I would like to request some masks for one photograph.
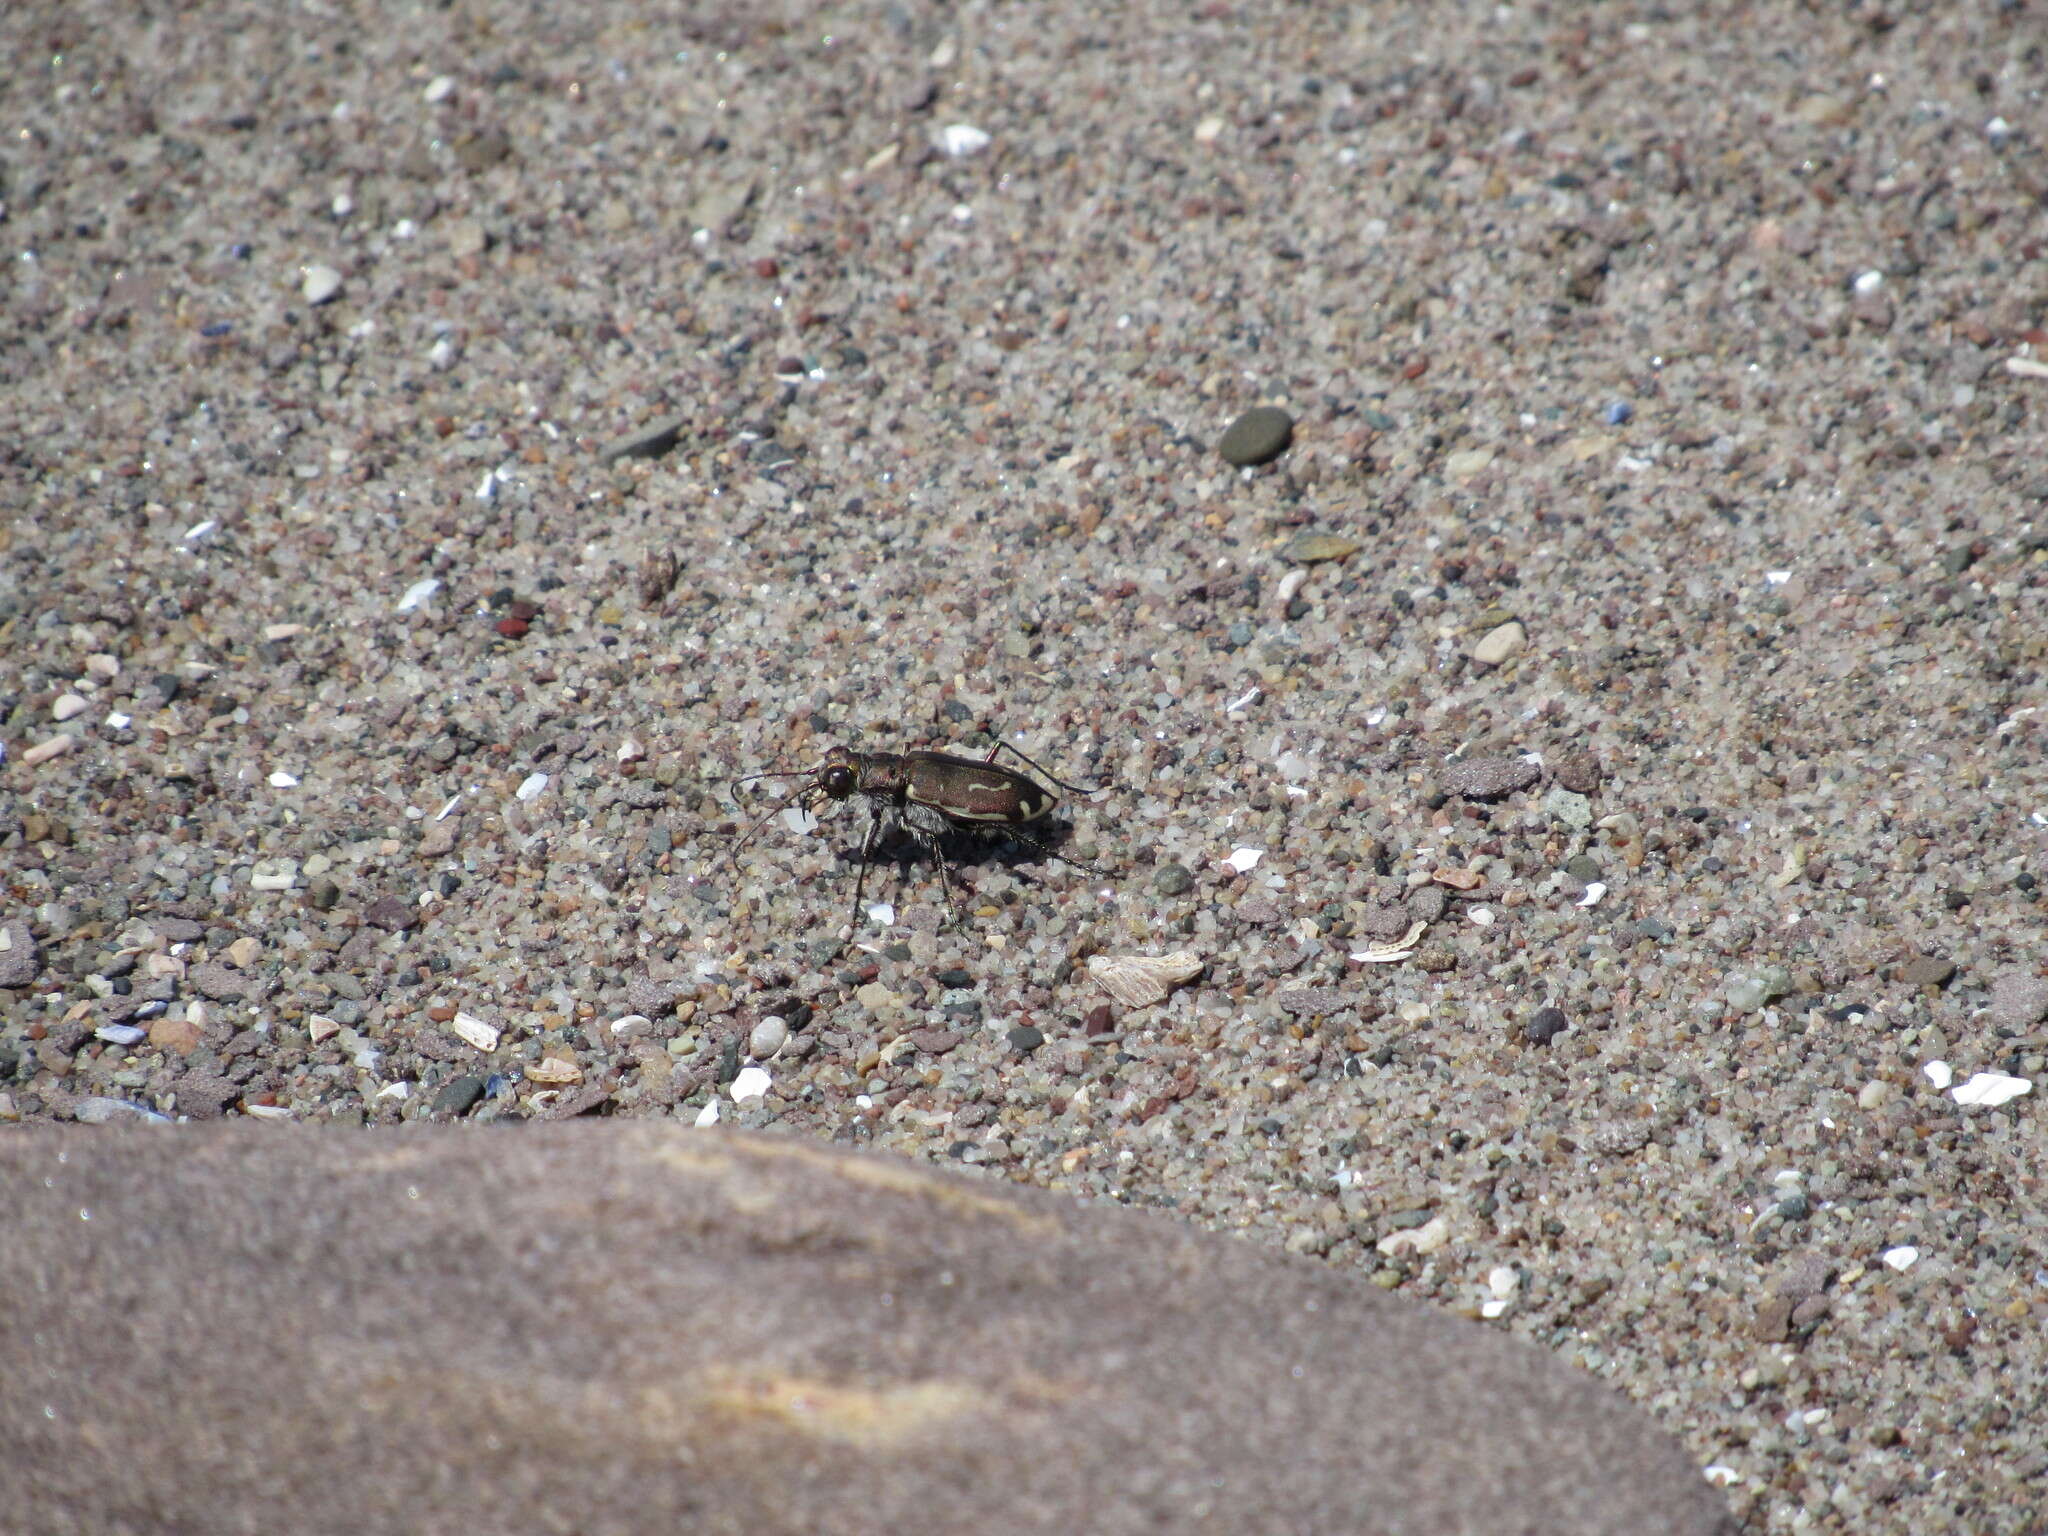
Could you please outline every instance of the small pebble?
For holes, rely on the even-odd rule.
[[[438,1091],[431,1105],[433,1114],[459,1118],[468,1113],[486,1096],[487,1080],[485,1076],[476,1074],[465,1074],[449,1081]]]
[[[788,1038],[787,1020],[777,1015],[770,1015],[761,1019],[753,1026],[749,1036],[749,1054],[757,1060],[765,1060],[773,1057],[783,1048]]]
[[[1540,776],[1540,770],[1535,763],[1522,756],[1490,756],[1462,759],[1446,768],[1439,778],[1439,786],[1444,795],[1476,800],[1493,800],[1533,785]]]
[[[53,702],[51,710],[52,716],[59,722],[66,721],[84,712],[89,706],[87,700],[75,694],[67,693],[61,695]]]
[[[1991,986],[1989,1018],[1996,1027],[2018,1030],[2027,1029],[2048,1019],[2048,978],[2025,972],[2009,972],[1997,978]]]
[[[1529,1044],[1536,1046],[1546,1046],[1569,1027],[1567,1017],[1561,1009],[1553,1006],[1546,1006],[1538,1011],[1527,1020],[1524,1026],[1524,1035]]]
[[[1317,532],[1301,532],[1289,539],[1280,552],[1282,558],[1303,565],[1342,560],[1363,547],[1359,540],[1338,534]],[[1283,607],[1293,592],[1283,591],[1277,600]],[[1302,572],[1289,572],[1290,577],[1301,576]]]
[[[1037,1049],[1045,1041],[1043,1031],[1033,1026],[1025,1025],[1016,1027],[1008,1031],[1006,1038],[1011,1049],[1019,1054],[1027,1054]]]
[[[1242,413],[1228,427],[1218,443],[1217,451],[1230,464],[1241,467],[1262,465],[1279,457],[1291,445],[1294,422],[1288,412],[1275,406],[1259,406]]]
[[[664,456],[674,449],[690,421],[686,415],[671,415],[651,422],[612,441],[599,451],[599,460],[607,464],[629,459],[656,459]]]
[[[1896,980],[1908,986],[1922,986],[1945,987],[1956,974],[1956,964],[1942,956],[1923,955],[1904,963],[1896,970]]]
[[[1526,644],[1526,630],[1520,622],[1511,620],[1490,630],[1473,644],[1470,653],[1473,660],[1483,665],[1498,666],[1508,658],[1523,649]]]
[[[1632,419],[1634,413],[1632,405],[1625,401],[1612,401],[1603,410],[1603,420],[1610,426],[1624,425]]]

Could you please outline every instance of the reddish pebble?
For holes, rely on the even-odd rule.
[[[530,627],[527,621],[516,618],[508,617],[498,621],[494,626],[495,632],[504,638],[519,638],[524,636]]]
[[[1114,1027],[1113,1011],[1109,1005],[1103,1004],[1089,1011],[1084,1020],[1084,1029],[1089,1036],[1099,1036],[1111,1033]]]
[[[753,270],[756,276],[763,279],[773,279],[779,275],[779,264],[772,258],[764,257],[756,260],[753,264]]]

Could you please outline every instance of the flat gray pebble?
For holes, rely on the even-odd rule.
[[[1998,977],[1992,984],[1990,998],[1990,1019],[1995,1026],[2023,1030],[2048,1019],[2048,978],[2024,972],[2010,972]]]
[[[1464,759],[1444,769],[1439,781],[1441,791],[1446,795],[1477,800],[1492,800],[1523,789],[1537,782],[1541,772],[1536,764],[1520,756],[1491,756]]]
[[[432,1112],[437,1115],[447,1115],[458,1118],[466,1114],[486,1096],[487,1080],[483,1075],[466,1074],[446,1082],[436,1094],[432,1103]]]
[[[1240,467],[1261,465],[1279,457],[1291,445],[1294,420],[1285,410],[1272,406],[1261,406],[1245,411],[1232,422],[1219,440],[1217,451],[1227,462]]]

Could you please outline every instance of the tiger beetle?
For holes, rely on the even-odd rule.
[[[999,739],[984,759],[940,751],[862,752],[843,746],[831,747],[815,769],[760,772],[735,781],[734,787],[764,779],[791,777],[807,779],[794,804],[807,815],[826,801],[842,802],[856,795],[866,797],[871,813],[862,846],[850,922],[857,933],[867,865],[888,824],[902,824],[938,868],[948,910],[957,917],[951,886],[951,867],[941,844],[947,832],[999,828],[1046,856],[1086,869],[1018,829],[1043,821],[1060,797],[1023,772],[996,763],[997,754],[1006,750],[1055,785],[1081,795],[1097,794],[1104,786],[1086,787],[1062,781],[1010,743]],[[754,823],[731,852],[732,862],[773,815],[771,810]]]

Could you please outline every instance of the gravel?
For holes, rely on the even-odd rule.
[[[614,3],[532,20],[510,6],[293,15],[232,3],[165,31],[114,5],[36,0],[6,11],[4,222],[0,846],[11,901],[0,958],[0,1119],[244,1115],[347,1124],[699,1115],[941,1160],[966,1134],[982,1176],[1150,1206],[1284,1250],[1525,1336],[1622,1389],[1679,1435],[1754,1531],[1962,1532],[2008,1525],[2044,1465],[2033,1400],[2048,1386],[2040,1093],[1955,1099],[1981,1073],[2033,1081],[2048,1061],[2042,970],[2048,462],[2037,29],[2018,8],[1683,8],[1345,12],[1047,8],[1031,24],[910,4],[825,31],[806,7],[725,7],[688,29]],[[959,920],[912,843],[879,849],[855,946],[839,948],[866,812],[832,805],[809,831],[790,801],[827,746],[985,750],[998,734],[1071,783],[1046,837],[954,841]],[[1161,1004],[1103,1014],[1088,958],[1188,950],[1206,968]],[[1773,1275],[1806,1256],[1831,1266],[1826,1315],[1755,1337]],[[1216,453],[1229,423],[1261,404],[1287,412],[1292,444],[1250,472]],[[1438,892],[1412,960],[1355,962],[1402,907]],[[761,1098],[724,1095],[767,1018],[788,1024]],[[1391,1211],[1440,1214],[1442,1242],[1383,1250]],[[448,1032],[457,1010],[501,1032],[487,1055]],[[1572,1026],[1532,1051],[1520,1029],[1549,1006]],[[1437,871],[1484,880],[1445,900]]]

